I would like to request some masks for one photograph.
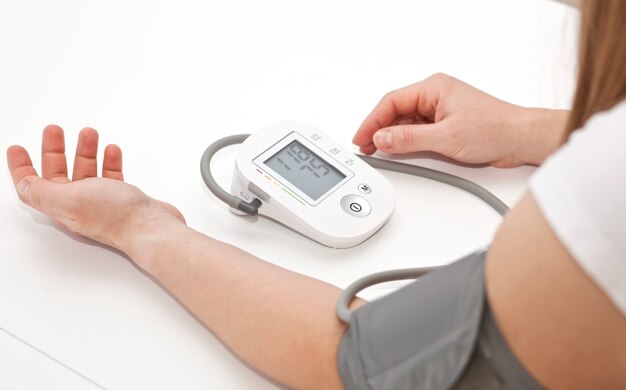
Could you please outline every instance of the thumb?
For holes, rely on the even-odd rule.
[[[440,143],[442,139],[441,122],[432,124],[411,124],[392,126],[381,129],[376,132],[373,137],[374,144],[378,150],[390,153],[404,153],[420,151],[435,151],[440,147]]]
[[[54,212],[66,202],[66,195],[61,187],[65,184],[55,183],[41,178],[37,176],[27,176],[19,181],[16,186],[17,191],[23,201],[32,207],[44,213],[49,215]]]

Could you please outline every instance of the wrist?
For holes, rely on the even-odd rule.
[[[527,108],[519,107],[520,112],[516,113],[516,117],[520,119],[519,124],[517,144],[518,146],[517,157],[525,163],[533,165],[541,165],[546,158],[559,148],[562,142],[562,137],[570,112],[566,110],[559,110],[536,108]]]
[[[130,257],[133,262],[146,271],[150,273],[150,265],[154,256],[159,250],[159,245],[169,241],[182,232],[190,229],[182,222],[178,219],[166,213],[153,212],[151,213],[138,213],[130,218],[124,229],[120,229],[114,242],[116,247]]]

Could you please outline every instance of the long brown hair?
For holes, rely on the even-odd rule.
[[[617,103],[626,98],[626,0],[581,0],[581,17],[577,90],[574,98],[572,112],[566,128],[565,138],[569,137],[571,132],[583,126],[586,121],[595,113],[609,109]]]

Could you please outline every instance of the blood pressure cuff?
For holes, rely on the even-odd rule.
[[[441,267],[393,293],[363,306],[352,314],[350,324],[343,337],[339,348],[338,361],[340,376],[346,389],[522,389],[539,389],[540,387],[517,360],[507,346],[498,329],[487,302],[484,287],[484,267],[486,251],[479,251],[445,267]]]

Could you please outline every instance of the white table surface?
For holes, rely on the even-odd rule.
[[[252,223],[235,216],[205,190],[197,168],[202,151],[213,140],[233,133],[250,132],[277,120],[294,119],[314,124],[347,145],[359,123],[384,93],[443,70],[503,99],[524,105],[567,108],[573,89],[573,45],[576,23],[575,11],[551,1],[480,1],[367,0],[298,2],[288,1],[54,1],[4,0],[0,1],[0,148],[18,143],[29,149],[38,165],[41,129],[52,122],[65,128],[70,159],[80,127],[91,126],[101,131],[101,143],[115,142],[125,150],[125,177],[150,195],[178,206],[194,229],[243,248],[278,265],[342,286],[365,274],[392,268],[444,264],[490,242],[499,221],[497,214],[469,194],[426,180],[384,171],[397,191],[397,208],[390,222],[369,241],[349,250],[328,249],[266,219]],[[3,158],[0,164],[0,388],[127,389],[276,388],[229,353],[216,338],[182,308],[171,296],[117,253],[55,228],[45,217],[18,204]],[[520,197],[533,167],[505,170],[459,166],[425,153],[405,157],[411,162],[457,174],[483,185],[511,205]],[[235,148],[220,154],[213,168],[223,185],[229,184]],[[368,293],[373,297],[386,287]]]

